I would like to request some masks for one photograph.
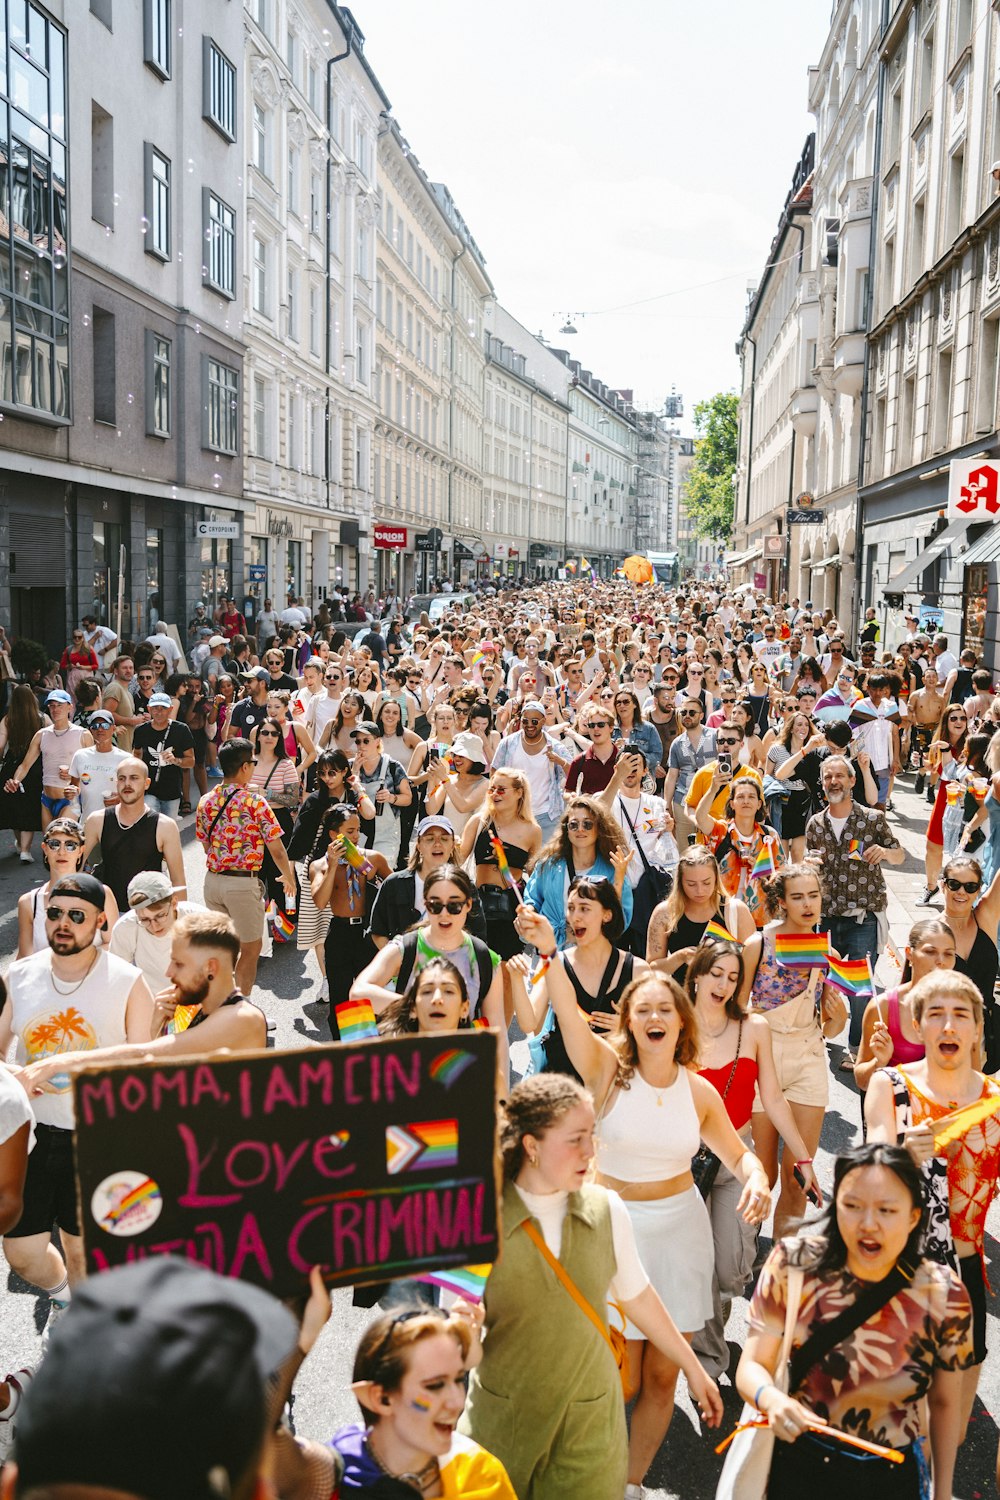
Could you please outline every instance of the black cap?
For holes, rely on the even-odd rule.
[[[267,1292],[166,1255],[91,1277],[77,1289],[21,1406],[16,1441],[20,1490],[72,1484],[98,1486],[151,1500],[226,1500],[250,1467],[265,1437],[266,1384],[295,1346],[298,1330],[289,1312]]]
[[[106,894],[104,885],[95,877],[86,873],[78,873],[62,877],[53,883],[48,894],[48,899],[58,896],[67,897],[75,897],[94,906],[100,911],[104,911],[106,904]]]

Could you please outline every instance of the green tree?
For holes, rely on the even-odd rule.
[[[698,436],[695,442],[694,459],[681,495],[681,502],[692,518],[696,536],[726,542],[731,535],[734,517],[734,497],[733,478],[736,470],[738,437],[738,399],[734,392],[722,392],[695,405],[694,422]]]

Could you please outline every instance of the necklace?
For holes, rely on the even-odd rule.
[[[422,1494],[436,1478],[438,1473],[438,1461],[433,1456],[426,1465],[419,1471],[408,1471],[396,1473],[386,1466],[375,1451],[369,1438],[366,1446],[370,1455],[378,1468],[384,1475],[397,1479],[414,1487]]]
[[[57,995],[64,997],[72,995],[78,991],[89,976],[94,964],[94,958],[92,958],[86,971],[79,981],[74,984],[68,989],[62,990],[58,987],[60,982],[54,972],[50,973],[51,981]],[[97,950],[95,948],[92,952],[96,955]]]

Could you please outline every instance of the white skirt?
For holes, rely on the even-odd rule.
[[[650,1201],[624,1200],[633,1228],[639,1257],[651,1283],[682,1333],[696,1333],[711,1319],[713,1312],[713,1286],[714,1252],[711,1222],[703,1198],[693,1185],[688,1191],[669,1197]],[[626,1319],[625,1335],[629,1339],[645,1339],[645,1335]]]

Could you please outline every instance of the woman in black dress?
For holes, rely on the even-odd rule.
[[[34,833],[41,831],[42,762],[40,756],[36,759],[19,790],[13,793],[4,792],[3,787],[24,758],[36,732],[51,721],[40,712],[35,694],[28,684],[20,684],[12,690],[8,712],[0,724],[0,828],[9,829],[14,835],[21,863],[32,863],[31,846]]]

